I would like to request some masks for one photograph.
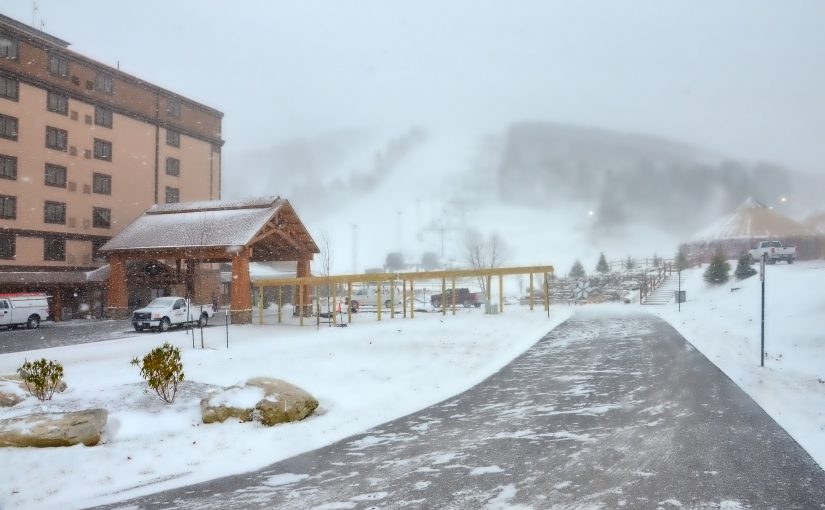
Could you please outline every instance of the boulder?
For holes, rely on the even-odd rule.
[[[311,395],[301,388],[279,379],[258,377],[248,380],[246,385],[262,388],[265,394],[264,398],[256,404],[255,409],[263,425],[271,426],[280,423],[299,421],[310,415],[319,405],[318,401]]]
[[[0,377],[0,407],[8,407],[13,406],[25,399],[27,394],[26,391],[21,389],[15,381],[6,380]]]
[[[18,374],[10,374],[8,375],[0,375],[0,385],[5,382],[11,382],[15,383],[27,393],[28,393],[28,389],[26,384]],[[56,387],[55,391],[59,393],[66,391],[67,385],[64,380],[61,379],[58,383]]]
[[[252,421],[255,406],[265,395],[261,388],[251,387],[233,386],[201,400],[201,408],[202,420],[205,424],[225,421],[231,418],[235,418],[242,422]]]
[[[255,419],[267,426],[304,419],[318,407],[318,401],[303,389],[281,380],[272,378],[254,378],[249,380],[242,386],[234,386],[201,400],[201,414],[204,423],[222,422],[230,418],[235,418],[242,422],[250,421]]]
[[[41,413],[0,420],[0,447],[46,447],[69,446],[80,444],[88,446],[95,446],[100,440],[102,431],[106,424],[108,416],[107,409],[91,409],[82,411],[61,413]]]

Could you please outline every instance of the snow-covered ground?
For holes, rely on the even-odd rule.
[[[725,285],[707,286],[702,277],[703,267],[683,272],[683,288],[687,293],[687,301],[678,313],[675,303],[663,309],[653,308],[746,392],[798,442],[821,466],[825,467],[825,289],[825,261],[813,261],[787,265],[782,263],[766,267],[766,284],[765,367],[760,367],[761,284],[759,274],[741,282],[733,278]],[[730,261],[733,269],[736,261]]]
[[[71,508],[106,503],[254,469],[327,444],[426,407],[472,387],[522,353],[572,313],[568,307],[554,307],[549,318],[540,306],[532,312],[516,305],[500,315],[485,315],[481,309],[459,310],[456,316],[420,313],[413,319],[375,320],[375,315],[361,314],[350,327],[316,329],[315,325],[298,328],[295,324],[230,327],[230,345],[227,350],[223,327],[204,329],[206,349],[192,347],[192,338],[180,331],[163,334],[144,334],[119,340],[4,355],[0,356],[0,374],[11,374],[27,359],[51,358],[64,364],[68,391],[43,404],[31,397],[17,406],[0,410],[0,419],[33,412],[105,407],[110,413],[102,444],[92,447],[29,449],[0,448],[0,508]],[[278,377],[299,385],[314,395],[321,403],[317,413],[303,422],[266,428],[256,423],[201,424],[199,398],[215,386],[231,386],[256,376]],[[166,340],[182,348],[186,382],[174,405],[165,405],[148,389],[130,360],[145,353]]]
[[[205,329],[206,349],[192,348],[191,338],[180,332],[145,334],[118,340],[0,356],[0,374],[12,373],[24,360],[44,357],[64,363],[69,390],[43,405],[32,398],[14,407],[0,411],[0,419],[32,412],[102,406],[111,411],[103,443],[94,447],[35,449],[0,449],[0,508],[71,508],[116,501],[256,468],[316,448],[434,404],[473,386],[520,354],[574,310],[564,306],[554,306],[549,319],[540,308],[532,312],[515,305],[498,316],[484,315],[480,309],[459,310],[456,317],[421,312],[416,318],[375,321],[375,315],[363,314],[348,328],[298,328],[295,324],[230,327],[230,349],[226,348],[223,328]],[[704,284],[701,268],[682,273],[688,300],[677,313],[675,303],[663,308],[628,305],[618,309],[652,311],[667,320],[783,426],[821,465],[825,466],[825,292],[825,261],[768,266],[767,283],[766,348],[768,355],[764,368],[759,367],[759,325],[760,282],[758,276],[713,287]],[[316,414],[303,422],[267,428],[255,423],[200,424],[199,396],[213,388],[234,385],[254,376],[275,376],[293,382],[314,394],[322,404]],[[165,340],[181,346],[187,382],[173,405],[167,406],[146,390],[136,368],[128,364],[132,357],[142,355]]]

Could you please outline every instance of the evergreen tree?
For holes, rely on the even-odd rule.
[[[685,244],[681,244],[678,249],[675,259],[675,267],[677,271],[681,271],[688,268],[687,248]]]
[[[580,261],[576,260],[569,273],[569,278],[584,278],[586,275],[585,271]]]
[[[721,247],[718,247],[711,259],[710,263],[704,274],[705,281],[712,284],[722,284],[728,281],[729,277],[730,265],[726,260],[725,255]]]
[[[752,258],[747,251],[742,251],[740,255],[735,273],[736,278],[740,280],[746,279],[756,274],[758,272],[750,266],[753,262]]]
[[[603,252],[600,255],[596,268],[597,272],[604,274],[609,273],[610,269],[605,256]]]
[[[654,268],[659,268],[661,264],[661,259],[658,255],[654,253],[652,264]]]
[[[625,267],[627,270],[631,270],[636,268],[636,260],[629,256],[628,257],[625,262]]]

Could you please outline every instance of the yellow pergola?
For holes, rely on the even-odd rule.
[[[362,283],[402,282],[402,309],[403,317],[407,317],[407,302],[409,301],[409,317],[415,318],[415,299],[407,299],[408,287],[411,298],[414,296],[415,282],[423,280],[441,280],[442,297],[447,291],[449,281],[452,296],[451,309],[454,316],[456,312],[456,281],[463,278],[474,277],[486,278],[487,300],[489,304],[492,297],[492,280],[497,276],[499,289],[499,310],[504,311],[503,277],[514,275],[529,275],[529,302],[530,310],[534,310],[534,274],[544,275],[544,308],[549,314],[549,279],[554,270],[553,265],[531,266],[412,272],[336,275],[256,280],[255,284],[258,288],[258,298],[259,324],[263,324],[263,296],[265,288],[278,288],[278,323],[282,322],[282,287],[297,287],[297,302],[299,311],[305,310],[309,296],[305,296],[305,289],[310,287],[327,286],[331,288],[343,283],[347,284],[347,294],[348,302],[352,301],[353,284]],[[382,320],[383,297],[381,285],[377,285],[376,303],[377,307],[377,320]],[[395,285],[390,285],[390,310],[391,318],[395,318]],[[347,323],[352,321],[352,308],[347,305]],[[304,313],[298,313],[300,325],[304,326]],[[441,305],[441,313],[446,316],[448,306]],[[335,313],[331,313],[331,320],[335,322]],[[316,291],[316,299],[320,299]]]

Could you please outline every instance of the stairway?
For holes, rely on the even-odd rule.
[[[655,290],[646,296],[642,304],[647,305],[665,305],[671,303],[675,298],[675,293],[679,287],[679,277],[675,274],[666,276]]]

